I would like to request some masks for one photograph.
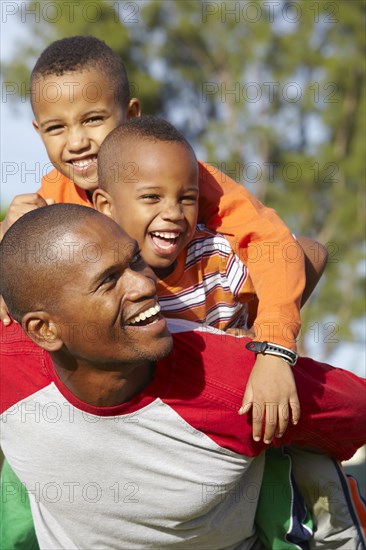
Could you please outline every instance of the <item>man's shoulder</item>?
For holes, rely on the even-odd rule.
[[[245,348],[245,344],[250,341],[248,338],[235,336],[210,326],[177,319],[168,319],[168,326],[173,336],[175,355],[177,365],[182,368],[182,373],[199,373],[207,380],[215,380],[218,388],[222,384],[230,391],[236,394],[244,391],[246,382],[255,360],[254,354]]]
[[[0,379],[1,385],[0,412],[11,410],[14,405],[27,398],[50,384],[51,380],[48,370],[47,365],[50,359],[47,353],[33,342],[24,332],[19,324],[13,323],[8,327],[4,327],[3,323],[0,323]]]
[[[44,351],[30,339],[23,330],[20,324],[12,321],[12,324],[6,327],[3,323],[0,323],[0,353],[8,355],[17,355],[22,356],[25,352],[39,356],[43,355]]]
[[[198,326],[191,322],[191,331],[187,322],[174,320],[172,366],[174,373],[170,389],[163,399],[165,403],[171,407],[193,428],[205,434],[222,448],[248,456],[255,456],[262,450],[262,446],[254,442],[251,433],[251,425],[247,416],[243,417],[238,414],[246,386],[254,361],[254,355],[245,348],[246,338],[238,338],[204,325]]]

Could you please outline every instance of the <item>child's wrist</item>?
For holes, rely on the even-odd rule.
[[[290,366],[294,366],[296,364],[298,356],[297,352],[283,346],[276,344],[268,342],[252,341],[246,344],[246,348],[251,351],[257,354],[275,356],[287,362]]]

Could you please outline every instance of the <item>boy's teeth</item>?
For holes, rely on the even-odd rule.
[[[152,235],[167,239],[174,239],[178,237],[179,235],[178,233],[166,232],[153,232]]]
[[[128,324],[134,324],[138,322],[143,321],[147,318],[149,318],[156,315],[160,312],[161,308],[159,304],[156,304],[156,306],[152,307],[145,311],[140,313],[140,314],[130,320]]]
[[[94,162],[95,162],[95,159],[93,158],[88,158],[90,159],[85,159],[77,161],[72,161],[72,164],[78,167],[84,167],[89,165]]]

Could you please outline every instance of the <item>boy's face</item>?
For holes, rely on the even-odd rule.
[[[116,163],[114,172],[116,181],[109,185],[108,204],[98,190],[95,196],[95,205],[97,209],[109,215],[132,237],[139,243],[142,256],[160,278],[166,277],[174,268],[174,263],[181,250],[186,246],[193,236],[197,224],[199,190],[198,183],[198,166],[195,156],[185,145],[175,142],[149,141],[145,140],[137,141],[133,140],[123,147],[123,159]]]
[[[33,107],[35,119],[32,123],[42,139],[51,162],[61,173],[73,181],[80,188],[91,191],[97,187],[97,156],[101,143],[111,131],[131,116],[138,114],[138,108],[134,105],[129,105],[125,110],[116,100],[113,86],[94,68],[86,71],[68,73],[61,76],[51,75],[45,78],[38,79],[34,84]]]

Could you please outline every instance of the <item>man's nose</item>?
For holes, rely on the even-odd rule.
[[[136,271],[132,269],[127,269],[124,274],[124,285],[125,299],[134,302],[153,297],[156,295],[156,286],[157,280],[156,276],[150,267],[146,266],[145,268],[139,271]]]

